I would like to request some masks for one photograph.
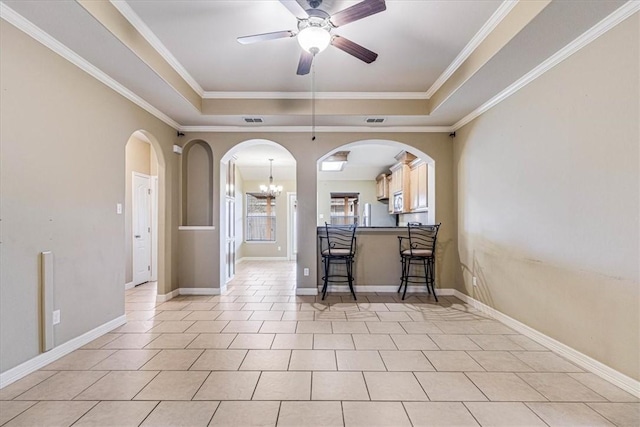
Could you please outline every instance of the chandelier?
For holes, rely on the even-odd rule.
[[[277,185],[277,186],[273,184],[272,167],[273,159],[269,159],[270,163],[270,168],[269,185],[260,185],[260,189],[262,194],[268,198],[274,198],[280,195],[282,191],[283,187],[281,185]]]

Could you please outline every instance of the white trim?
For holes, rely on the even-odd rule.
[[[485,39],[509,13],[517,4],[519,0],[505,0],[463,49],[442,74],[435,81],[425,94],[426,98],[430,99],[451,76],[469,57]]]
[[[158,222],[159,214],[159,179],[157,175],[153,175],[150,179],[151,189],[151,281],[157,282],[158,278],[158,241],[159,231],[158,227],[159,221]],[[156,161],[157,165],[157,155],[155,155]]]
[[[562,343],[542,333],[463,293],[454,289],[454,296],[518,332],[566,358],[575,364],[593,373],[633,395],[640,398],[640,382],[623,374],[608,366]]]
[[[243,257],[242,260],[243,262],[252,261],[288,261],[290,260],[286,257]],[[256,242],[244,242],[247,243],[258,243]],[[266,242],[269,243],[276,243],[274,242]]]
[[[188,72],[184,67],[171,53],[135,12],[125,1],[117,0],[111,0],[112,4],[146,40],[185,81],[201,98],[205,94],[204,90],[192,76]]]
[[[614,27],[640,10],[640,2],[631,0],[622,6],[543,62],[505,89],[489,100],[461,119],[452,126],[452,131],[456,131],[493,107],[517,92],[525,86],[533,81],[572,55],[577,52]]]
[[[41,354],[19,365],[0,374],[0,388],[3,388],[33,372],[55,361],[101,336],[126,323],[126,315],[122,315],[64,343],[55,347],[51,350]]]
[[[206,295],[204,296],[220,295],[221,293],[220,288],[183,288],[181,287],[163,295],[156,295],[156,302],[161,303],[166,302],[180,295]]]
[[[322,92],[315,92],[315,99],[331,99],[338,100],[342,99],[355,100],[395,100],[399,99],[408,100],[424,100],[428,99],[424,92]],[[205,91],[203,94],[203,99],[306,99],[311,99],[313,95],[309,92],[224,92]]]
[[[185,231],[212,231],[216,229],[216,227],[214,226],[180,226],[179,225],[178,230]]]
[[[314,129],[319,133],[345,133],[349,132],[388,133],[439,133],[452,132],[454,129],[450,126],[399,126],[389,127],[377,126],[373,127],[365,126],[321,126]],[[264,133],[268,132],[289,133],[311,133],[311,126],[230,126],[205,126],[181,126],[179,131],[186,132],[231,132],[252,133],[259,132]]]
[[[297,203],[297,192],[287,192],[287,259],[290,261],[297,261],[297,253],[293,254],[293,249],[297,242],[294,242],[294,235],[297,235],[297,231],[293,229],[293,217],[292,210],[293,206],[292,201],[292,196],[295,200],[296,205]]]
[[[161,303],[166,302],[170,300],[179,295],[179,289],[176,289],[166,294],[160,295],[156,295],[156,302]]]
[[[129,283],[125,283],[124,288],[126,290],[128,290],[134,288],[135,286],[133,282],[127,282]]]
[[[73,64],[124,97],[175,129],[181,127],[178,123],[155,107],[122,85],[102,71],[74,52],[29,21],[16,12],[4,3],[0,3],[0,17]]]
[[[296,295],[305,296],[313,296],[318,295],[318,289],[316,288],[296,288],[296,292],[295,293]]]
[[[179,294],[182,295],[220,295],[221,293],[219,288],[181,288],[183,287],[179,288]]]

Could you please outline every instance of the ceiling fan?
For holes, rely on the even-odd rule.
[[[314,56],[326,48],[330,44],[367,63],[375,61],[378,55],[354,42],[338,35],[331,34],[332,30],[336,28],[386,10],[385,0],[365,0],[352,6],[342,10],[330,16],[324,11],[318,8],[323,0],[307,0],[310,8],[306,10],[295,0],[279,0],[298,20],[298,31],[288,30],[238,37],[237,41],[242,44],[248,44],[263,41],[285,38],[296,37],[303,50],[299,61],[297,75],[305,75],[309,73]]]

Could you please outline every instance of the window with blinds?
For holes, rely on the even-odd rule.
[[[276,241],[276,199],[272,197],[267,197],[259,193],[246,193],[246,226],[245,241],[249,242],[253,241],[264,242]]]

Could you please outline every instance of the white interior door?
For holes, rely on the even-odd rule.
[[[288,193],[289,223],[289,233],[288,256],[289,260],[297,260],[297,193]]]
[[[150,281],[151,277],[151,197],[151,182],[149,176],[133,172],[133,181],[132,219],[133,249],[133,284],[136,285]]]
[[[226,222],[226,280],[229,281],[234,277],[235,273],[236,249],[235,216],[236,204],[234,198],[227,198],[226,215],[227,215]]]

